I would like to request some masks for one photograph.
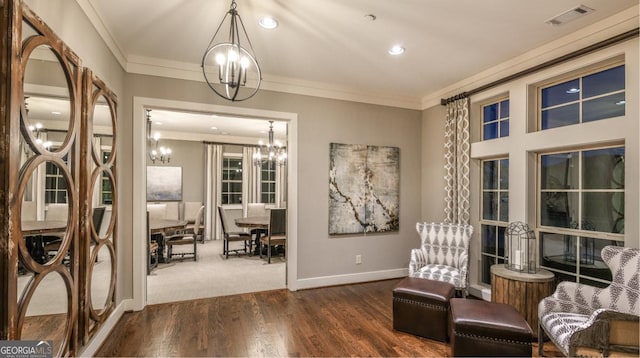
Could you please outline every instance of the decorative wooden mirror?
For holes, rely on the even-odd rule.
[[[0,289],[4,299],[0,301],[0,340],[51,340],[55,356],[74,356],[94,335],[115,308],[117,228],[116,134],[117,130],[117,96],[88,69],[82,68],[80,59],[57,37],[49,27],[20,0],[0,0],[0,60],[6,81],[0,82],[0,177],[0,194],[6,197],[0,203],[0,219],[3,229],[0,239]]]

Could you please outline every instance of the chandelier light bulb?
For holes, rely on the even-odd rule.
[[[220,66],[221,66],[225,65],[226,61],[225,55],[221,53],[218,53],[215,58],[216,63]]]
[[[35,130],[35,126],[33,125],[29,125],[28,129],[30,130],[28,131],[34,131]]]
[[[157,141],[160,139],[160,135],[157,131],[156,133],[154,133],[153,138],[156,142]]]
[[[39,130],[43,128],[43,125],[40,123],[36,123],[35,127],[38,131]]]
[[[244,70],[250,66],[250,60],[246,57],[243,56],[240,61],[240,64]]]
[[[37,138],[35,141],[36,144],[42,144],[43,141],[41,140],[43,139]]]

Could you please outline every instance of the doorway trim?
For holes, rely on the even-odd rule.
[[[262,118],[288,122],[287,141],[288,168],[287,173],[287,219],[289,232],[287,238],[286,287],[292,291],[297,290],[297,239],[298,227],[297,209],[298,205],[297,156],[298,114],[294,113],[218,105],[133,96],[133,197],[132,249],[133,283],[133,310],[143,310],[147,303],[147,262],[143,258],[146,254],[146,178],[146,141],[145,109],[150,107],[157,108],[216,113],[224,115]]]

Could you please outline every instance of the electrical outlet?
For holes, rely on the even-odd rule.
[[[359,254],[355,256],[355,263],[358,264],[362,264],[362,255]]]

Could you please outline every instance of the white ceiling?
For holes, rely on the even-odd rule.
[[[291,86],[320,92],[330,90],[332,96],[355,93],[372,98],[398,98],[412,104],[447,87],[542,45],[638,4],[637,0],[319,0],[236,0],[238,9],[250,38],[263,73],[263,88],[276,89]],[[202,80],[200,65],[203,53],[230,4],[230,0],[77,0],[127,72]],[[223,132],[231,136],[264,137],[269,124],[264,120],[233,121],[208,114],[173,113],[154,109],[151,120],[164,123],[161,127],[154,124],[154,130],[204,133],[224,137]],[[582,4],[594,8],[594,12],[561,26],[548,25],[544,21]],[[269,15],[278,19],[279,27],[268,31],[256,25],[259,17]],[[393,44],[401,44],[407,50],[402,56],[391,56],[386,52]],[[277,138],[286,137],[285,123],[276,124]],[[376,21],[369,20],[367,14],[375,15]],[[239,129],[240,122],[247,125]]]
[[[265,82],[304,83],[310,86],[350,89],[357,92],[411,98],[422,98],[452,84],[637,4],[637,0],[322,0],[237,0],[237,8],[243,20],[261,66]],[[131,71],[144,71],[145,66],[158,65],[168,72],[172,69],[199,69],[203,53],[230,4],[231,0],[86,0],[96,13],[121,59]],[[549,26],[545,21],[581,4],[597,10],[563,26]],[[280,26],[274,30],[266,30],[257,25],[258,18],[264,15],[275,16]],[[386,51],[395,43],[404,45],[406,52],[401,56],[391,56]],[[378,19],[370,21],[366,14],[374,14]]]

